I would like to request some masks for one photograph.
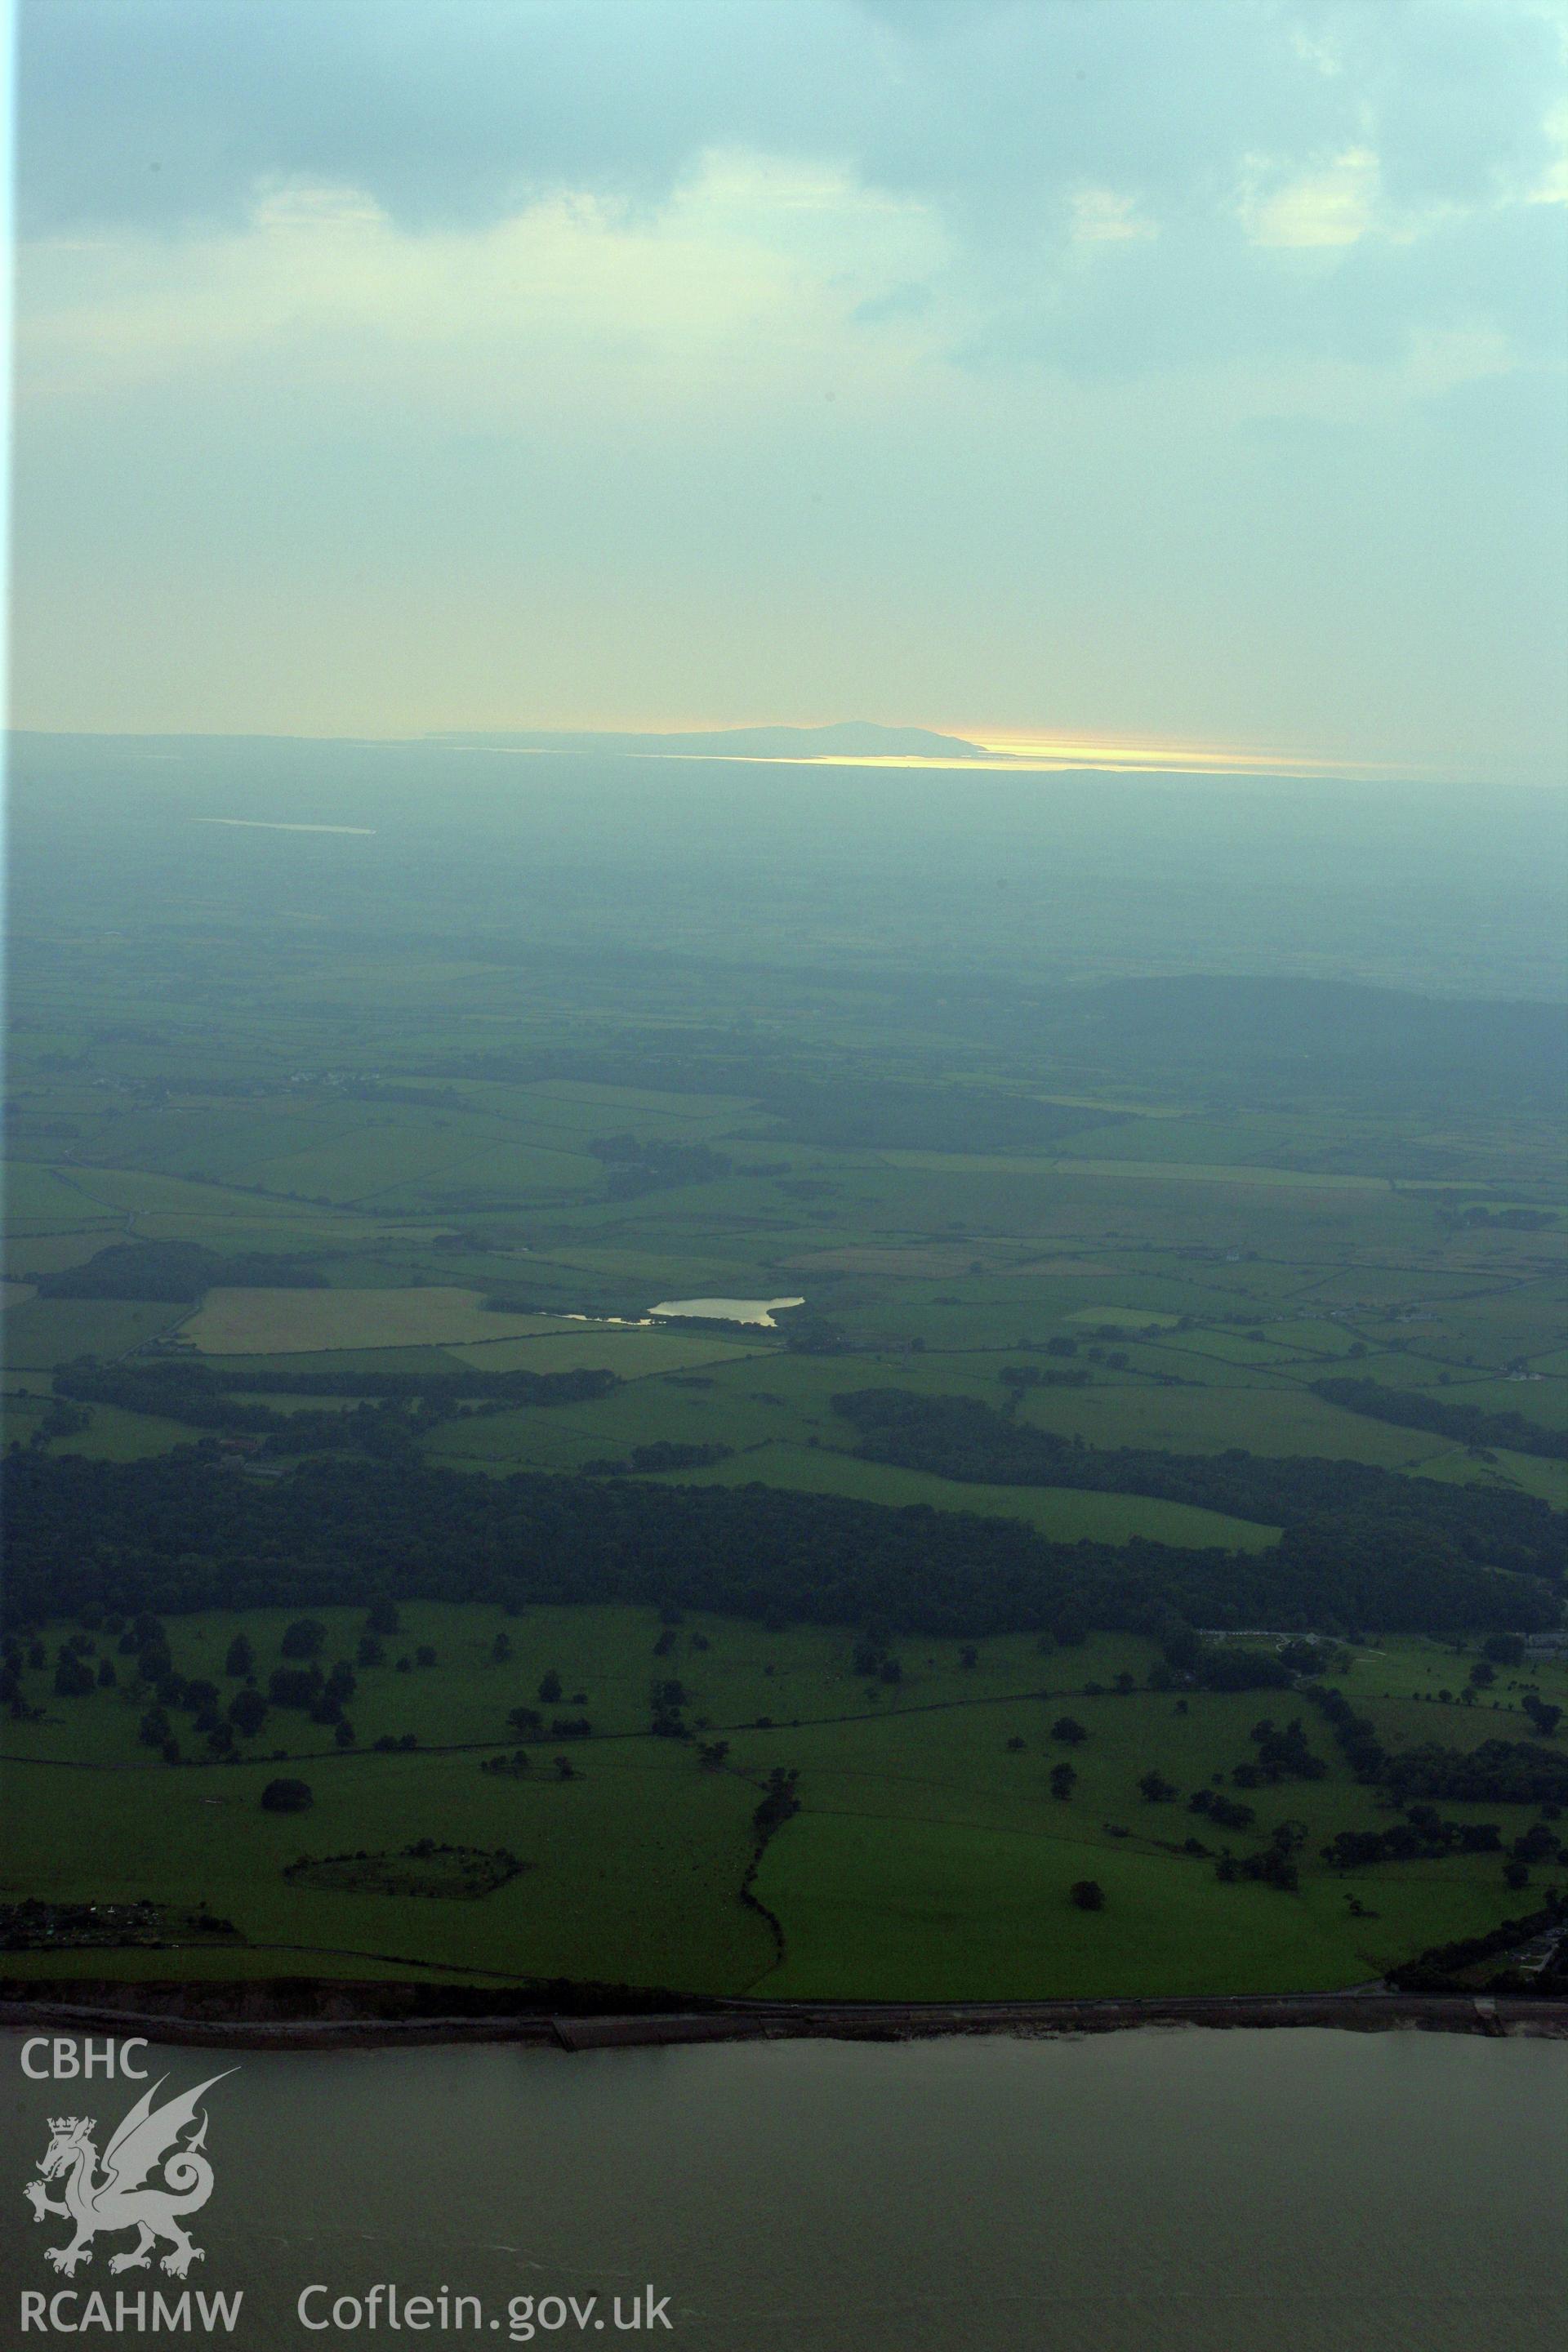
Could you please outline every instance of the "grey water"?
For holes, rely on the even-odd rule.
[[[722,2352],[1560,2352],[1568,2321],[1568,2042],[1398,2032],[1148,2031],[1073,2040],[966,2039],[886,2045],[810,2041],[574,2054],[506,2046],[322,2053],[174,2049],[150,2053],[168,2095],[235,2066],[205,2098],[214,2191],[187,2226],[205,2254],[184,2282],[107,2266],[132,2239],[100,2239],[93,2264],[63,2282],[43,2258],[67,2225],[33,2220],[19,2190],[44,2152],[51,2113],[91,2109],[108,2137],[134,2086],[26,2082],[16,2036],[0,2046],[8,2190],[0,2203],[3,2339],[11,2342],[20,2294],[76,2289],[79,2321],[90,2289],[244,2291],[235,2332],[186,2339],[266,2347],[385,2343],[392,2286],[407,2342],[609,2344],[638,2304],[637,2341]]]

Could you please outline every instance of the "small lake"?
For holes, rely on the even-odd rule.
[[[237,2065],[206,2100],[216,2191],[190,2229],[207,2256],[187,2284],[246,2293],[236,2344],[262,2351],[347,2340],[344,2328],[311,2334],[295,2315],[301,2287],[362,2299],[374,2284],[478,2297],[489,2343],[617,2341],[541,2298],[631,2298],[651,2282],[672,2324],[640,2336],[697,2352],[1561,2352],[1568,2310],[1568,2043],[1424,2032],[1142,2031],[1054,2042],[993,2038],[886,2045],[805,2042],[580,2053],[504,2047],[325,2053],[167,2050],[149,2058],[172,2095]],[[0,2043],[8,2190],[0,2210],[5,2296],[63,2284],[42,2259],[63,2225],[33,2223],[18,2190],[45,2147],[49,2112],[89,2110],[110,2127],[131,2102],[127,2085],[25,2082],[14,2035]],[[77,2288],[102,2287],[121,2240],[105,2240]],[[514,2331],[524,2298],[545,2323],[531,2338]],[[170,2286],[157,2270],[127,2273],[114,2286]],[[422,2340],[473,2343],[473,2320]]]
[[[797,1307],[805,1302],[799,1297],[762,1299],[711,1297],[661,1302],[649,1309],[652,1318],[675,1316],[724,1321],[773,1329],[773,1315],[779,1311]]]

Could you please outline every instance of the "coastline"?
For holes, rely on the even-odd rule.
[[[256,2016],[253,1983],[240,1999],[215,1999],[212,1990],[145,1985],[73,1987],[70,2000],[20,1994],[14,1979],[0,2000],[0,2031],[136,2033],[163,2044],[306,2051],[450,2044],[526,2044],[568,2052],[801,2039],[906,2041],[981,2034],[1037,2038],[1177,2027],[1212,2030],[1326,2028],[1355,2032],[1405,2031],[1568,2039],[1568,2001],[1536,1996],[1363,1991],[1004,2002],[784,2003],[716,2000],[703,2006],[624,2011],[516,2010],[483,2013],[378,2016],[345,1998],[360,1989],[338,1985],[337,2014]],[[120,1990],[143,1997],[142,2008],[110,1998]]]

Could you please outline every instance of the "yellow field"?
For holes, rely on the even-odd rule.
[[[540,1331],[540,1318],[488,1311],[473,1289],[436,1286],[352,1289],[214,1288],[202,1307],[182,1328],[181,1335],[204,1352],[219,1355],[294,1353],[465,1343],[525,1337]]]

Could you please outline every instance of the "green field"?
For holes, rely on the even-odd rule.
[[[1323,1725],[1308,1712],[1310,1744],[1331,1765],[1328,1779],[1252,1791],[1257,1823],[1234,1835],[1139,1793],[1139,1777],[1156,1767],[1186,1796],[1244,1758],[1258,1717],[1300,1710],[1278,1695],[1110,1691],[1123,1670],[1141,1685],[1154,1654],[1146,1643],[1105,1638],[1045,1656],[1019,1637],[986,1642],[968,1666],[953,1643],[902,1643],[902,1681],[893,1688],[855,1674],[846,1636],[693,1617],[656,1656],[660,1623],[648,1612],[583,1609],[501,1612],[409,1605],[382,1665],[361,1668],[350,1705],[357,1745],[346,1753],[298,1710],[276,1706],[239,1762],[163,1764],[140,1742],[130,1662],[116,1690],[53,1700],[45,1672],[27,1676],[44,1717],[5,1733],[10,1823],[0,1897],[209,1906],[243,1938],[181,1954],[196,1973],[362,1972],[362,1962],[503,1978],[563,1977],[679,1990],[885,1999],[1336,1987],[1370,1978],[1415,1949],[1489,1926],[1505,1897],[1495,1854],[1329,1871],[1316,1847],[1339,1829],[1379,1826],[1374,1794],[1350,1780]],[[1455,1743],[1527,1729],[1506,1678],[1495,1712],[1400,1696],[1462,1680],[1463,1664],[1439,1644],[1412,1642],[1360,1653],[1341,1680],[1394,1744],[1437,1736]],[[283,1881],[286,1863],[425,1840],[516,1854],[520,1874],[478,1901],[421,1901]],[[208,1612],[170,1623],[175,1668],[236,1691],[224,1660],[236,1633],[252,1640],[261,1685],[278,1658],[286,1612]],[[483,1773],[481,1760],[516,1750],[505,1717],[552,1670],[567,1713],[593,1724],[589,1738],[530,1738],[525,1775]],[[1253,1850],[1286,1818],[1308,1823],[1299,1893],[1216,1880],[1214,1853]],[[740,1900],[768,1772],[797,1771],[800,1809],[765,1844],[755,1891],[779,1928]],[[647,1685],[672,1673],[687,1685],[695,1739],[729,1743],[721,1768],[703,1769],[692,1741],[648,1736]],[[307,1780],[315,1802],[300,1816],[264,1812],[259,1791],[285,1771]],[[102,1953],[10,1953],[14,1974],[90,1973]],[[326,1610],[323,1657],[353,1656],[362,1617]],[[1066,1890],[1090,1875],[1107,1891],[1103,1913],[1079,1913]],[[1568,1699],[1568,1664],[1531,1671],[1531,1685]],[[1051,1795],[1050,1769],[1069,1756],[1079,1778],[1068,1801]],[[1070,1751],[1048,1735],[1065,1712],[1089,1735]],[[374,1740],[413,1732],[414,1753],[375,1754]],[[1195,1829],[1211,1847],[1206,1859],[1177,1850]],[[1499,1807],[1454,1805],[1458,1819],[1498,1818]],[[161,1956],[128,1951],[122,1965],[145,1972]],[[397,1671],[425,1643],[437,1663]]]
[[[851,1671],[862,1622],[781,1624],[765,1590],[688,1615],[664,1664],[652,1607],[556,1606],[563,1590],[658,1598],[631,1580],[573,1588],[558,1558],[497,1559],[522,1609],[406,1599],[403,1647],[434,1646],[436,1666],[362,1670],[347,1750],[302,1712],[275,1707],[238,1763],[210,1761],[181,1717],[178,1767],[137,1739],[147,1695],[54,1696],[58,1609],[3,1734],[7,1822],[2,1901],[209,1903],[243,1941],[13,1952],[10,1973],[466,1974],[790,1994],[991,1996],[1345,1986],[1521,1908],[1495,1853],[1377,1865],[1342,1879],[1317,1858],[1328,1836],[1395,1817],[1308,1715],[1325,1780],[1259,1790],[1241,1854],[1289,1818],[1309,1823],[1298,1892],[1215,1878],[1218,1836],[1185,1803],[1245,1758],[1250,1727],[1295,1697],[1148,1687],[1155,1646],[1131,1632],[1040,1652],[1040,1626],[963,1646],[912,1632],[938,1528],[982,1559],[1001,1520],[1159,1591],[1213,1555],[1237,1590],[1290,1543],[1288,1472],[1388,1473],[1376,1513],[1307,1531],[1331,1561],[1378,1550],[1412,1495],[1568,1506],[1568,1469],[1549,1443],[1568,1425],[1568,1185],[1538,1066],[1467,1045],[1480,1001],[1423,997],[1415,1045],[1457,1005],[1428,1062],[1358,1060],[1335,997],[1264,1039],[1245,962],[1235,1003],[1172,1045],[1164,981],[1135,1022],[1110,984],[1164,971],[1136,925],[1103,918],[1092,956],[993,931],[994,875],[950,935],[935,901],[902,929],[877,891],[817,877],[804,915],[672,886],[635,938],[626,899],[553,933],[553,882],[510,866],[508,820],[434,858],[395,869],[373,911],[298,876],[273,896],[186,874],[187,825],[118,913],[111,877],[50,865],[12,981],[5,1320],[5,1444],[70,1490],[199,1448],[249,1499],[285,1493],[308,1438],[311,1467],[371,1464],[387,1528],[355,1608],[181,1612],[166,1596],[287,1591],[288,1543],[113,1559],[74,1521],[57,1571],[149,1580],[179,1674],[218,1681],[231,1634],[248,1630],[266,1681],[289,1615],[321,1615],[331,1658],[353,1654],[373,1591],[453,1591],[397,1521],[400,1476],[502,1501],[520,1472],[624,1510],[629,1559],[644,1513],[736,1507],[731,1569],[802,1495],[900,1512],[921,1548],[905,1584],[876,1596],[902,1669],[887,1685]],[[1468,1674],[1415,1601],[1401,1618],[1431,1636],[1380,1640],[1378,1616],[1335,1608],[1321,1629],[1354,1640],[1345,1683],[1390,1743],[1528,1736],[1513,1671],[1474,1706],[1438,1698]],[[852,1412],[868,1390],[965,1408],[994,1442],[1045,1433],[1096,1458],[1076,1486],[1072,1454],[875,1459]],[[1435,1406],[1525,1417],[1537,1446],[1372,1416],[1313,1393],[1347,1374]],[[375,1891],[421,1840],[520,1864],[469,1899]],[[592,1738],[535,1746],[527,1773],[482,1773],[551,1667]],[[659,1299],[801,1296],[776,1328],[647,1326]],[[1482,1580],[1517,1555],[1484,1531],[1421,1536],[1413,1588],[1451,1559]],[[1278,1509],[1215,1496],[1216,1456],[1274,1465]],[[755,1811],[774,1767],[798,1773],[799,1808],[756,1853]],[[653,1736],[648,1685],[660,1674],[688,1686],[689,1739]],[[260,1810],[280,1747],[315,1791],[303,1816]],[[1069,1801],[1050,1793],[1061,1711],[1087,1727]],[[283,1865],[364,1851],[363,1885]],[[1088,1876],[1106,1890],[1103,1912],[1079,1911],[1067,1889]],[[1183,1791],[1172,1805],[1138,1793],[1153,1768]],[[1531,1675],[1568,1704],[1568,1665]]]
[[[1171,1544],[1253,1550],[1275,1540],[1279,1531],[1227,1516],[1173,1502],[1132,1495],[1097,1495],[1048,1486],[1012,1487],[964,1482],[961,1486],[938,1475],[864,1461],[829,1450],[765,1444],[718,1466],[663,1474],[670,1482],[776,1486],[858,1497],[899,1507],[919,1505],[973,1511],[987,1516],[1021,1518],[1058,1540],[1124,1543],[1135,1535]]]

